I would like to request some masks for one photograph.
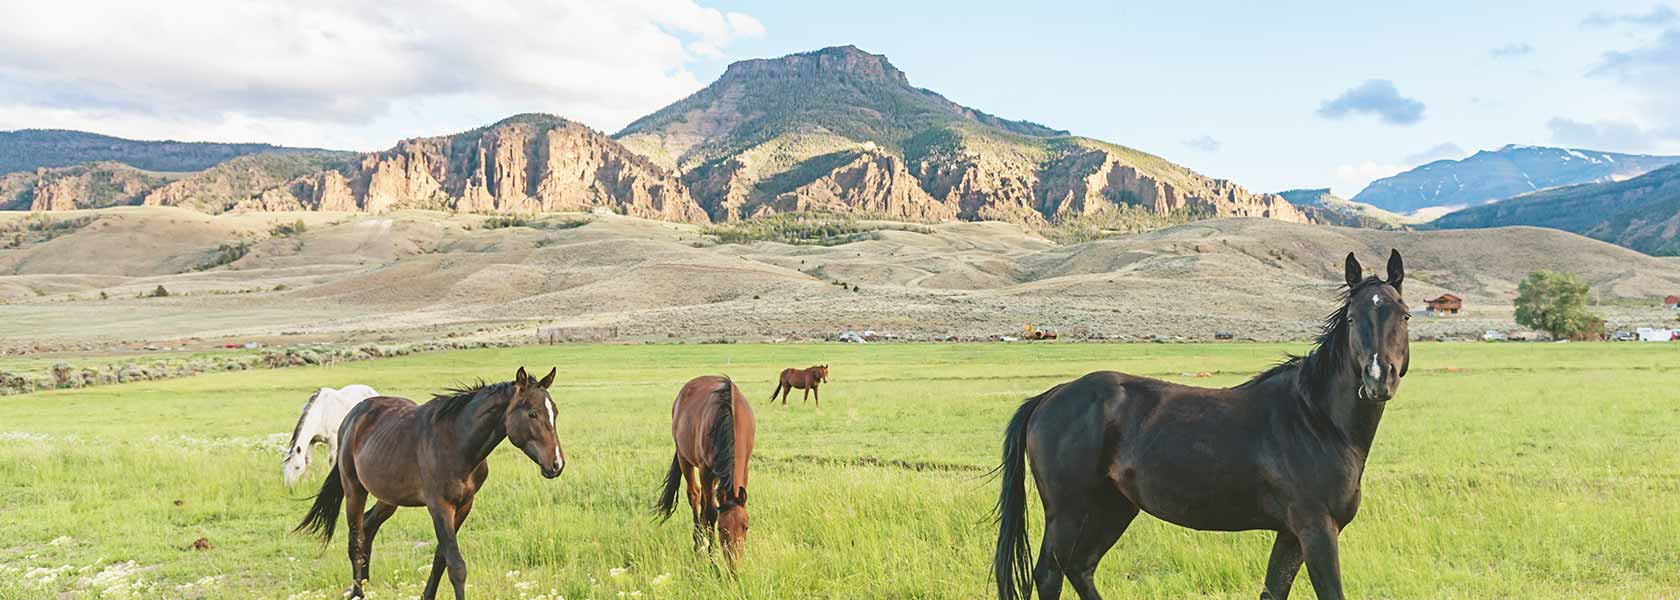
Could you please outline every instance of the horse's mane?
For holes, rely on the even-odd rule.
[[[1303,355],[1286,355],[1285,359],[1236,387],[1249,388],[1283,374],[1294,372],[1297,386],[1303,386],[1303,391],[1315,397],[1320,390],[1319,386],[1329,379],[1323,375],[1347,362],[1347,347],[1349,299],[1372,286],[1385,284],[1378,277],[1370,276],[1351,288],[1343,286],[1338,295],[1338,308],[1324,318],[1313,348]]]
[[[735,504],[737,489],[734,480],[735,456],[735,445],[732,382],[726,375],[717,388],[711,392],[711,400],[719,405],[711,430],[712,462],[712,475],[717,480],[718,491],[722,496],[719,501],[721,509]]]
[[[505,392],[512,386],[512,382],[503,382],[491,384],[480,379],[472,384],[461,384],[437,394],[425,406],[432,409],[431,417],[434,421],[457,413],[482,393],[496,394]]]
[[[289,445],[295,447],[298,443],[298,439],[301,434],[301,429],[303,425],[320,394],[321,389],[326,389],[321,388],[312,393],[304,405],[294,429]]]

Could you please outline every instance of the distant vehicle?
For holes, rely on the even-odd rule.
[[[1676,337],[1675,330],[1654,328],[1641,327],[1636,330],[1639,341],[1650,342],[1662,342],[1673,341]]]
[[[1615,341],[1634,341],[1638,339],[1637,335],[1633,332],[1622,330],[1614,332],[1613,339]]]
[[[1510,337],[1501,332],[1494,330],[1487,330],[1481,338],[1485,341],[1508,341]]]

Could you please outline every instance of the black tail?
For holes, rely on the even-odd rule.
[[[343,503],[343,492],[339,469],[335,468],[330,471],[305,518],[294,530],[294,533],[307,531],[321,538],[323,543],[330,541],[333,535]]]
[[[1040,395],[1024,402],[1007,425],[1002,454],[1002,462],[996,471],[1002,478],[1001,492],[995,511],[999,532],[993,568],[1000,600],[1013,600],[1031,595],[1031,576],[1032,560],[1031,551],[1027,544],[1026,517],[1025,460],[1027,427],[1029,420],[1044,396]]]
[[[661,522],[669,519],[674,512],[676,505],[677,492],[683,481],[680,465],[677,456],[673,455],[672,463],[664,481],[662,492],[654,511],[655,514]]]

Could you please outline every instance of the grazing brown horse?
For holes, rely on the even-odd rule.
[[[368,576],[372,544],[380,526],[400,507],[425,506],[430,512],[438,542],[429,579],[421,598],[433,599],[446,566],[457,600],[465,598],[466,567],[455,536],[471,510],[475,495],[488,476],[487,457],[506,438],[539,466],[545,479],[559,477],[565,462],[555,434],[555,405],[547,390],[556,375],[554,370],[538,381],[519,368],[514,381],[451,390],[420,406],[404,398],[376,397],[362,401],[345,418],[339,433],[339,455],[335,471],[329,474],[305,519],[295,530],[315,532],[324,542],[331,540],[341,507],[348,511],[349,551],[353,582],[348,597],[361,599]],[[370,493],[377,504],[362,514]]]
[[[732,569],[743,554],[748,528],[747,497],[748,465],[754,442],[755,420],[750,406],[741,390],[726,377],[702,376],[689,381],[679,392],[672,410],[672,433],[676,449],[655,511],[663,522],[674,513],[678,486],[686,481],[689,503],[693,513],[695,551],[710,550],[714,535],[721,537],[725,559]]]
[[[775,401],[778,394],[782,397],[783,405],[787,405],[787,398],[793,388],[805,390],[804,401],[809,401],[812,395],[816,393],[816,405],[820,408],[820,393],[817,386],[821,383],[827,383],[829,366],[825,364],[802,369],[787,368],[780,373],[778,385],[770,400],[771,404]]]
[[[1043,599],[1058,599],[1065,576],[1082,600],[1100,599],[1091,579],[1096,566],[1140,511],[1183,527],[1217,531],[1268,530],[1276,532],[1261,599],[1285,599],[1304,560],[1319,599],[1343,599],[1337,539],[1359,509],[1362,472],[1387,401],[1392,398],[1409,365],[1408,309],[1401,297],[1403,266],[1398,251],[1391,253],[1386,281],[1365,277],[1352,254],[1346,258],[1344,304],[1328,317],[1315,347],[1304,356],[1292,357],[1233,389],[1198,388],[1114,372],[1094,372],[1025,401],[1008,424],[1000,468],[1003,481],[998,507],[1000,531],[993,566],[1000,599],[1030,596],[1034,583]],[[1045,513],[1045,531],[1036,568],[1027,545],[1024,476],[1028,459]]]

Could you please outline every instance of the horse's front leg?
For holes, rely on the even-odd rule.
[[[435,598],[442,574],[446,567],[457,600],[465,600],[466,566],[458,548],[456,532],[460,518],[457,508],[445,501],[429,502],[427,507],[432,517],[437,543],[437,547],[434,554],[434,564],[421,598],[425,600],[431,600]],[[463,504],[463,509],[470,505],[470,501]]]
[[[1289,531],[1281,531],[1277,534],[1271,553],[1265,579],[1265,586],[1260,596],[1261,600],[1286,600],[1304,559],[1300,540]]]
[[[704,537],[706,547],[709,553],[710,549],[717,546],[716,537],[718,516],[716,492],[717,480],[711,476],[709,472],[702,470],[699,473],[699,491],[701,499],[699,506],[700,518],[699,531]]]
[[[1300,540],[1309,576],[1319,600],[1341,600],[1345,598],[1342,587],[1338,546],[1339,528],[1326,516],[1296,531],[1295,536]]]

